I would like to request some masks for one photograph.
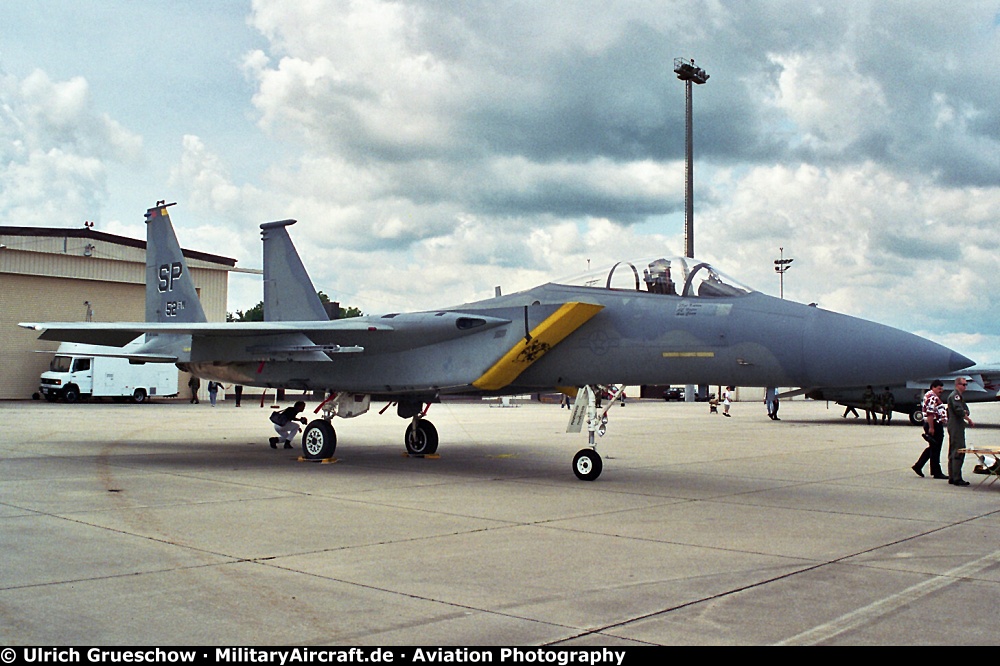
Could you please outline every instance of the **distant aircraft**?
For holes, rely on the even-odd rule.
[[[323,405],[323,416],[308,424],[301,441],[305,459],[332,457],[337,443],[332,417],[355,417],[368,411],[372,399],[396,404],[396,414],[409,421],[404,439],[407,452],[433,454],[440,438],[425,414],[430,405],[446,395],[502,396],[558,390],[577,394],[570,429],[588,428],[589,446],[576,454],[572,468],[579,479],[594,480],[602,473],[602,460],[596,451],[595,434],[603,434],[607,423],[601,397],[618,394],[615,385],[668,384],[718,384],[748,386],[848,386],[866,383],[893,384],[914,377],[943,375],[973,364],[968,358],[923,338],[883,325],[768,296],[735,282],[707,263],[680,257],[618,263],[607,269],[496,298],[428,311],[328,320],[286,231],[292,220],[261,225],[265,244],[265,322],[207,324],[168,215],[168,205],[161,203],[147,211],[147,321],[126,323],[21,323],[22,327],[42,331],[40,339],[122,346],[145,334],[145,345],[127,357],[139,362],[171,362],[201,378],[261,387],[333,391]]]
[[[944,383],[946,395],[954,389],[955,379],[962,377],[970,379],[964,397],[967,402],[987,402],[1000,400],[1000,366],[975,365],[960,372],[946,374],[926,379],[893,384],[888,386],[894,397],[895,406],[893,411],[906,414],[912,424],[918,425],[923,423],[923,416],[921,408],[923,397],[930,386],[932,379],[941,379]],[[782,395],[803,394],[810,399],[831,401],[844,406],[863,408],[864,402],[862,397],[865,387],[857,386],[846,388],[813,388]],[[886,384],[872,384],[877,397],[885,390]]]

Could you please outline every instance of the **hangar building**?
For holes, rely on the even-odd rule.
[[[0,226],[0,394],[0,399],[26,399],[38,390],[39,374],[48,368],[51,357],[35,350],[54,351],[59,343],[37,340],[38,333],[19,328],[18,322],[45,321],[142,321],[145,316],[145,241],[96,231],[91,228],[41,228]],[[225,321],[228,291],[228,273],[236,270],[236,260],[197,251],[183,250],[208,321]]]

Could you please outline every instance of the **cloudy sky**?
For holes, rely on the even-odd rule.
[[[785,297],[919,332],[982,361],[1000,361],[1000,290],[995,286],[1000,240],[1000,2],[903,2],[487,0],[142,0],[4,2],[0,24],[0,225],[78,226],[91,219],[99,230],[142,238],[144,210],[160,198],[177,202],[171,213],[182,246],[236,258],[242,267],[260,267],[259,223],[295,217],[291,232],[318,289],[367,313],[438,307],[490,296],[496,284],[509,292],[615,261],[683,253],[684,85],[672,74],[674,57],[694,58],[712,77],[695,91],[695,254],[758,289],[777,296],[779,247],[795,261],[785,277]],[[259,277],[232,276],[230,310],[249,308],[262,298]]]

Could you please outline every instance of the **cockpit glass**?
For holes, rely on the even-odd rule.
[[[723,274],[706,263],[695,265],[687,280],[684,293],[685,296],[710,297],[731,297],[747,295],[752,292],[750,288]]]
[[[638,291],[658,294],[682,296],[686,298],[710,298],[743,296],[752,293],[752,289],[725,275],[709,264],[692,258],[675,257],[630,262],[622,261],[609,268],[592,270],[557,282],[561,284],[599,288],[621,291]]]

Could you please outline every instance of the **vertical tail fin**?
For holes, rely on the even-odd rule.
[[[148,209],[145,215],[147,228],[146,273],[146,307],[145,316],[147,322],[195,323],[207,321],[187,265],[173,229],[167,208],[172,205],[158,202],[157,206]]]
[[[297,252],[285,227],[295,224],[297,220],[284,220],[261,224],[263,244],[264,316],[265,321],[327,321],[329,317]]]

